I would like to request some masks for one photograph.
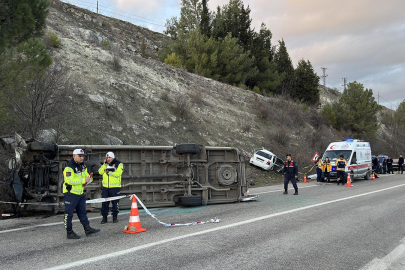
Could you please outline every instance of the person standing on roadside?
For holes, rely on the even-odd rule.
[[[65,206],[64,225],[67,231],[67,239],[81,239],[72,229],[72,221],[74,210],[75,210],[80,221],[84,228],[86,236],[99,232],[101,230],[91,228],[87,217],[86,208],[86,196],[83,194],[84,190],[84,186],[88,183],[92,181],[86,167],[83,163],[84,159],[84,151],[81,149],[75,149],[73,152],[73,157],[66,166],[63,172],[64,180],[63,187],[63,191],[65,198]]]
[[[340,155],[340,158],[336,160],[337,181],[337,185],[339,185],[341,181],[342,186],[344,185],[345,175],[345,168],[347,165],[347,161],[345,160],[343,155]]]
[[[387,161],[386,157],[383,157],[382,168],[382,173],[385,174],[387,173]]]
[[[394,174],[393,169],[393,159],[389,156],[387,160],[387,171],[389,175],[390,173],[391,171],[393,175]]]
[[[120,161],[116,159],[113,152],[108,152],[105,159],[103,164],[99,170],[99,174],[103,176],[102,185],[103,185],[102,192],[102,197],[105,198],[111,197],[115,197],[120,195],[121,183],[121,177],[124,169],[123,165]],[[107,223],[107,218],[109,210],[109,205],[110,201],[102,202],[101,215],[103,216],[101,224]],[[117,223],[119,218],[117,218],[119,211],[119,200],[111,201],[112,205],[112,209],[113,223]]]
[[[285,190],[283,194],[288,194],[288,184],[291,180],[291,182],[296,192],[292,195],[298,195],[298,188],[297,184],[298,172],[298,167],[296,163],[292,160],[291,155],[292,154],[287,154],[286,157],[287,161],[285,163],[284,170],[283,168],[284,182],[284,188]]]
[[[398,160],[398,170],[402,172],[400,173],[403,174],[404,159],[401,154]]]
[[[322,175],[323,163],[321,157],[319,157],[318,156],[317,161],[315,161],[316,170],[317,174],[317,185],[321,185],[322,179]]]
[[[375,164],[374,169],[374,174],[376,178],[379,178],[378,173],[380,173],[380,164],[379,155],[376,155],[375,159],[373,160],[373,164]]]
[[[330,173],[332,169],[332,165],[329,159],[329,157],[326,157],[324,162],[323,165],[324,179],[326,176],[327,180],[327,184],[330,184]]]

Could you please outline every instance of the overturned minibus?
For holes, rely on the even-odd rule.
[[[182,205],[187,206],[196,206],[210,204],[237,202],[256,198],[247,194],[248,187],[245,168],[246,164],[245,158],[237,148],[204,146],[195,144],[180,144],[173,146],[100,145],[60,145],[26,140],[16,134],[14,150],[16,154],[9,163],[9,175],[14,189],[17,201],[53,203],[52,211],[57,212],[63,209],[63,199],[62,186],[64,181],[62,172],[72,156],[73,149],[79,148],[85,151],[84,163],[87,167],[89,173],[94,173],[94,181],[85,187],[85,193],[88,199],[101,198],[102,177],[97,173],[107,152],[112,151],[115,155],[124,165],[124,171],[122,177],[121,195],[134,194],[147,206],[154,207]],[[130,200],[121,199],[120,208],[130,208]],[[94,204],[89,207],[100,207]]]

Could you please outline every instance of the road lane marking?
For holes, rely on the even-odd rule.
[[[55,222],[53,223],[41,224],[25,227],[18,228],[5,230],[0,231],[0,234],[4,233],[8,233],[18,231],[32,229],[40,227],[45,227],[64,224],[64,222]],[[100,216],[96,217],[93,217],[87,219],[89,220],[99,219],[102,217]],[[124,212],[117,214],[120,215],[129,214],[129,209],[128,212]],[[79,222],[79,220],[72,220],[73,223]],[[144,210],[139,210],[142,211]],[[125,209],[124,211],[126,211]]]
[[[390,267],[395,263],[399,263],[403,262],[404,258],[405,250],[405,238],[403,238],[400,242],[402,243],[399,245],[392,251],[384,257],[380,259],[376,258],[371,261],[361,268],[360,270],[378,270],[395,269]],[[398,268],[396,269],[401,269],[402,268]]]
[[[288,214],[334,203],[353,199],[382,192],[400,187],[404,187],[404,184],[399,185],[374,191],[369,192],[347,197],[324,202],[312,205],[302,207],[268,215],[263,216],[218,227],[197,232],[184,235],[163,240],[139,246],[120,251],[89,258],[65,264],[50,268],[47,270],[52,270],[65,269],[82,266],[83,265],[100,261],[121,256],[141,250],[156,246],[165,244],[182,239],[189,238],[227,229],[260,221]]]
[[[5,230],[1,230],[0,233],[0,234],[4,233],[8,233],[18,231],[27,230],[42,227],[47,227],[51,226],[60,225],[64,224],[64,222],[55,222],[53,223],[41,224],[30,226],[12,229]],[[281,192],[279,191],[284,191],[284,189],[278,189],[280,190],[266,191],[267,192],[252,193],[255,195],[270,193]],[[312,187],[316,187],[319,185],[309,185],[311,186],[299,187],[299,189],[300,189]],[[87,218],[90,220],[98,219],[102,217],[90,217],[92,218]],[[129,214],[129,209],[128,212],[123,213],[119,213],[118,215]],[[72,220],[73,223],[79,222],[79,220]],[[288,189],[291,190],[295,190],[292,188]],[[141,208],[140,211],[143,211]]]
[[[252,195],[257,195],[269,193],[272,193],[284,191],[284,189],[280,189],[276,190],[268,191],[256,193],[252,193]],[[307,186],[301,187],[300,185],[299,189],[302,189],[312,187],[316,187],[320,185],[309,185],[311,186]],[[289,188],[289,190],[294,190],[294,188]]]

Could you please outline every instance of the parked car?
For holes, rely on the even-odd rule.
[[[273,170],[280,171],[284,166],[284,161],[279,158],[273,153],[265,149],[260,149],[262,150],[257,150],[253,155],[250,160],[250,164],[254,165],[261,168],[266,171]]]

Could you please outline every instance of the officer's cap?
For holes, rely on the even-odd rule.
[[[107,157],[115,158],[115,156],[113,152],[109,152],[106,154],[106,158]]]
[[[84,151],[81,149],[75,149],[73,152],[74,155],[79,155],[83,156],[84,155]]]

